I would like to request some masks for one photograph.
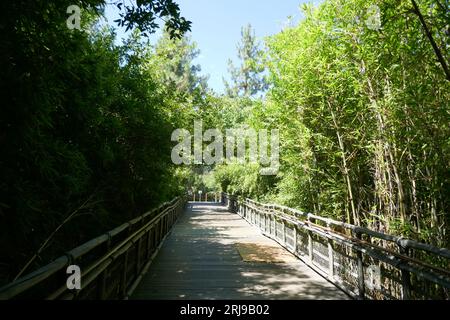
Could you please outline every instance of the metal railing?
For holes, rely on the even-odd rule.
[[[257,226],[265,235],[275,240],[321,275],[356,299],[450,299],[450,250],[378,232],[365,228],[306,213],[290,208],[278,205],[258,203],[249,199],[239,199],[234,196],[222,194],[223,204],[227,205],[229,210],[236,213],[253,225]]]
[[[74,249],[47,265],[5,286],[0,289],[0,300],[9,299],[124,299],[129,297],[148,268],[174,223],[182,212],[187,198],[182,196],[162,205]],[[69,290],[66,283],[68,278],[67,269],[69,265],[76,265],[80,267],[81,273],[81,290],[74,289]]]

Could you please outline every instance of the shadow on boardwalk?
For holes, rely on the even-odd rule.
[[[253,262],[244,262],[237,248],[236,243],[249,243],[265,246],[280,246],[275,242],[263,236],[256,227],[251,226],[237,215],[227,212],[226,208],[216,204],[189,203],[187,209],[175,226],[152,265],[133,295],[132,299],[349,299],[344,293],[321,277],[289,253],[283,251],[283,263]]]

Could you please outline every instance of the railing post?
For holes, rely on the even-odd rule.
[[[171,226],[171,218],[173,209],[170,209],[166,215],[167,224],[167,228],[166,233],[170,230]]]
[[[155,246],[158,247],[160,241],[161,225],[160,221],[161,221],[159,218],[155,224],[156,225],[155,229],[156,229],[155,237],[156,235],[155,240],[156,240],[155,242]]]
[[[334,260],[333,243],[331,238],[328,238],[327,240],[328,252],[328,258],[329,266],[328,275],[330,279],[334,279]],[[326,224],[329,231],[330,233],[331,229],[331,226],[329,221],[327,221],[327,224]]]
[[[293,249],[294,253],[297,253],[297,227],[295,224],[293,227]]]
[[[108,268],[106,268],[102,273],[102,274],[100,277],[99,292],[98,292],[100,301],[101,300],[103,300],[107,298],[106,293],[106,288],[108,272]]]
[[[286,245],[286,227],[285,222],[282,218],[282,225],[283,239],[282,237],[283,241],[283,244]]]
[[[310,230],[307,230],[308,236],[308,251],[309,261],[312,265],[313,261],[313,241],[312,237],[311,232]],[[309,228],[310,226],[310,219],[309,214],[307,218],[308,226]]]
[[[276,220],[274,216],[275,215],[272,215],[271,222],[271,236],[272,234],[275,238],[276,236]]]
[[[365,300],[365,284],[364,273],[363,258],[362,253],[360,250],[356,250],[357,263],[358,283],[358,291],[359,299],[363,300],[364,298]],[[356,238],[359,240],[363,239],[362,238],[361,233],[357,231],[356,232]],[[358,242],[358,246],[359,248],[359,244]]]
[[[409,271],[402,269],[401,269],[402,289],[402,298],[403,300],[407,300],[411,299],[411,288],[410,275]],[[399,243],[400,253],[408,256],[409,254],[409,249],[406,247],[404,247],[400,244]]]
[[[137,241],[136,256],[136,266],[135,271],[137,276],[138,275],[140,270],[141,258],[141,254],[140,256],[141,250],[141,243],[142,237]]]
[[[147,239],[147,253],[146,258],[149,259],[151,255],[152,251],[152,235],[153,227],[149,229]]]
[[[127,279],[128,261],[128,250],[127,250],[124,255],[124,258],[121,277],[120,296],[123,297],[127,296],[126,295],[127,289]]]
[[[268,233],[267,232],[267,215],[265,211],[264,216],[264,232]]]
[[[312,231],[308,230],[308,251],[309,261],[312,265],[313,261],[313,241],[312,237],[311,232]]]
[[[107,279],[109,271],[109,270],[107,267],[102,273],[99,280],[99,287],[98,291],[99,299],[102,300],[106,299],[106,293]],[[111,247],[111,235],[108,231],[107,236],[108,234],[108,240],[106,244],[106,251],[107,253],[110,249]]]
[[[153,249],[157,248],[159,243],[159,228],[158,223],[157,221],[154,225],[153,232],[153,244],[152,242]]]

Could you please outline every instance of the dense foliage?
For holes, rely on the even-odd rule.
[[[411,1],[395,1],[329,0],[317,7],[303,6],[304,19],[297,25],[267,39],[271,89],[263,102],[255,102],[255,106],[243,122],[256,128],[275,126],[279,128],[281,137],[281,171],[268,187],[260,187],[261,180],[255,178],[255,169],[218,168],[216,176],[217,182],[225,190],[287,205],[352,223],[364,225],[385,232],[400,234],[438,245],[449,247],[449,209],[450,117],[449,113],[450,83],[420,19],[418,13],[422,15],[442,56],[449,58],[448,13],[439,1],[420,1],[418,12]],[[380,28],[370,25],[374,18],[373,4],[380,6]]]
[[[0,278],[0,282],[13,279],[34,254],[39,253],[29,266],[28,271],[54,257],[182,192],[179,168],[173,167],[170,158],[170,133],[186,119],[178,113],[180,108],[188,109],[191,101],[202,99],[202,92],[173,87],[163,76],[168,71],[190,63],[196,47],[186,38],[170,42],[171,25],[156,49],[146,45],[137,29],[122,46],[115,45],[114,31],[97,24],[104,1],[82,1],[78,3],[82,9],[81,30],[66,27],[66,9],[73,1],[55,1],[11,1],[2,3],[1,12],[6,15],[0,20],[2,36],[0,58],[2,105],[0,112],[0,177]],[[169,43],[183,48],[177,60],[159,53]],[[179,78],[187,78],[188,87],[199,70],[188,67]],[[179,19],[179,11],[173,4],[163,15]],[[144,16],[123,17],[128,23],[145,22]],[[162,6],[150,11],[152,17],[161,16]],[[160,6],[172,1],[152,1]],[[179,34],[187,29],[174,27]],[[146,31],[153,30],[155,25],[148,25]],[[140,1],[148,6],[151,1]]]
[[[304,5],[304,17],[299,23],[267,39],[263,50],[250,26],[242,28],[242,41],[238,45],[239,66],[230,64],[231,82],[226,84],[227,94],[219,95],[207,89],[207,79],[193,62],[199,53],[195,44],[184,32],[190,30],[190,22],[181,17],[178,6],[171,0],[143,0],[130,7],[123,1],[112,2],[122,11],[118,24],[134,30],[122,45],[116,45],[114,30],[98,23],[105,0],[82,0],[82,28],[70,30],[66,25],[68,0],[4,1],[0,6],[0,58],[2,105],[0,112],[0,283],[12,280],[28,261],[27,272],[71,248],[113,227],[186,190],[220,190],[246,197],[277,203],[390,233],[399,234],[449,248],[450,172],[450,130],[448,65],[449,43],[448,8],[439,0],[406,1],[394,0],[325,0],[320,6]],[[173,166],[171,159],[171,134],[176,127],[192,131],[193,121],[202,119],[204,128],[216,128],[223,132],[227,128],[278,129],[280,134],[280,172],[272,176],[260,175],[260,164],[227,163],[214,165]],[[166,21],[166,28],[158,43],[150,45],[146,37],[155,31],[157,17]],[[373,5],[378,5],[381,20],[378,26]]]

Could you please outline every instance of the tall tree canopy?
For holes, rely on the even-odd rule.
[[[419,1],[397,1],[329,0],[316,7],[309,5],[303,6],[304,17],[297,26],[290,27],[267,39],[270,89],[263,103],[255,103],[242,121],[254,128],[276,126],[280,131],[280,148],[281,165],[279,175],[268,181],[269,187],[260,188],[262,181],[255,178],[255,170],[220,167],[216,175],[218,186],[239,194],[282,204],[390,233],[399,234],[443,246],[449,246],[450,178],[449,174],[450,152],[448,141],[450,134],[449,119],[450,83],[437,53],[448,58],[448,12],[441,2],[433,0]],[[233,92],[246,92],[244,72],[235,72],[238,85]]]
[[[1,1],[0,8],[0,58],[2,105],[0,109],[0,244],[0,266],[0,283],[12,280],[19,273],[41,265],[81,243],[193,187],[226,191],[242,196],[278,203],[389,233],[401,235],[445,247],[449,247],[450,203],[450,125],[450,84],[448,80],[449,18],[448,8],[439,0],[404,1],[390,0],[325,0],[319,6],[303,5],[304,18],[298,23],[266,39],[263,48],[250,25],[243,28],[237,50],[239,65],[230,64],[231,83],[226,83],[227,96],[211,92],[196,60],[199,51],[189,35],[190,22],[181,16],[178,5],[170,0],[114,1],[121,14],[118,24],[132,31],[122,45],[116,45],[114,28],[99,25],[99,19],[106,4],[105,0]],[[203,120],[205,128],[245,127],[255,129],[278,129],[280,134],[280,167],[277,176],[260,176],[260,164],[236,162],[205,166],[210,173],[203,178],[196,174],[205,171],[202,166],[178,167],[171,162],[171,134],[177,128],[191,129],[195,119]],[[67,6],[76,4],[82,8],[81,30],[67,28]],[[156,30],[160,19],[165,27],[160,41],[150,44],[147,36]]]
[[[260,48],[260,44],[256,38],[255,33],[250,24],[249,24],[241,29],[241,41],[237,46],[237,50],[240,66],[236,67],[231,60],[228,61],[229,67],[229,71],[231,78],[231,84],[224,80],[227,94],[233,97],[235,96],[246,97],[254,96],[258,93],[263,92],[267,89],[267,85],[264,73],[265,69],[263,62],[263,57],[264,51]]]
[[[172,1],[137,1],[137,6],[121,8],[127,12],[123,17],[126,27],[137,27],[123,46],[115,45],[114,31],[96,24],[106,2],[98,0],[68,1],[17,1],[1,2],[0,28],[2,35],[0,57],[2,104],[0,111],[0,177],[0,242],[7,245],[0,246],[0,282],[12,280],[35,252],[38,256],[28,267],[28,271],[75,246],[182,192],[181,173],[170,161],[171,132],[182,124],[184,118],[179,109],[189,110],[188,102],[181,106],[180,95],[191,95],[190,101],[195,100],[194,92],[177,87],[170,90],[171,96],[167,96],[166,81],[158,72],[147,70],[148,63],[156,54],[141,38],[142,32],[153,32],[156,26],[153,22],[157,16],[167,20],[166,29],[170,36],[181,37],[190,25],[180,16],[178,6]],[[194,77],[196,66],[190,66],[192,45],[188,40],[178,40],[178,58],[186,69],[182,76],[189,78]],[[67,28],[67,6],[77,4],[81,7],[81,30]],[[59,230],[48,243],[44,241],[54,230]]]

